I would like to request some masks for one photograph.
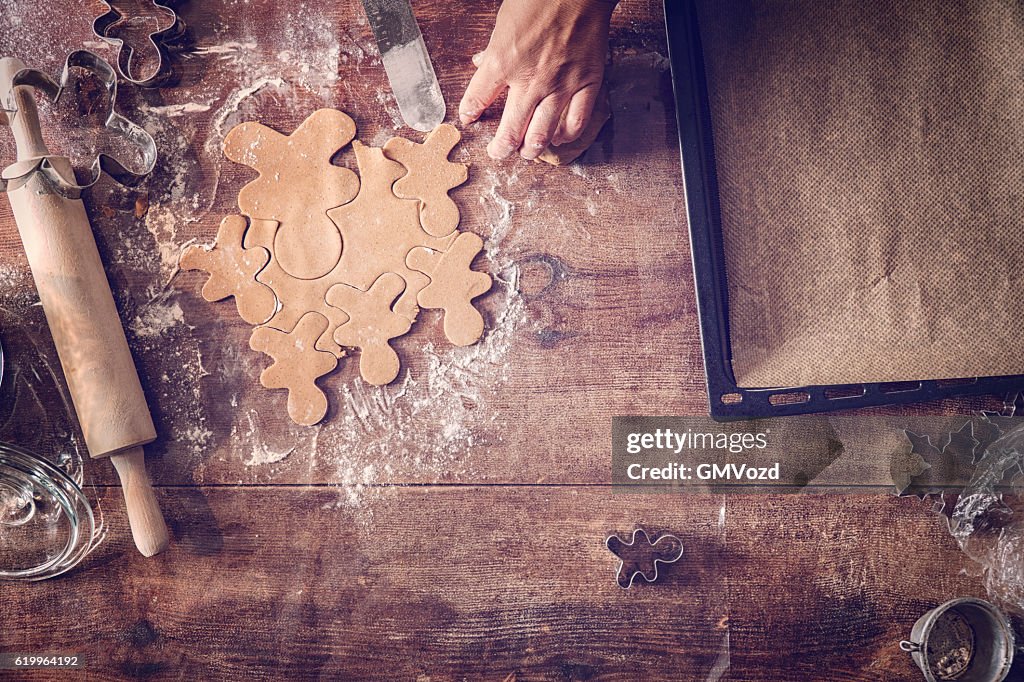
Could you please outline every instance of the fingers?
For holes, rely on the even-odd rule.
[[[537,97],[531,94],[525,86],[511,86],[509,91],[501,121],[494,137],[488,146],[487,151],[490,157],[497,160],[504,159],[521,146],[530,121],[539,101]]]
[[[552,138],[551,146],[559,146],[567,142],[566,137],[566,118],[571,101],[571,97],[569,102],[565,107],[561,115],[557,126]]]
[[[566,107],[566,100],[556,94],[552,94],[543,99],[534,111],[526,132],[520,153],[525,160],[534,160],[549,146],[556,129],[559,125],[560,118]]]
[[[579,90],[571,99],[563,115],[553,136],[552,143],[556,146],[574,141],[581,135],[592,114],[600,89],[598,83]]]
[[[509,90],[504,110],[497,132],[486,149],[490,157],[497,160],[505,159],[517,149],[526,160],[534,160],[550,145],[559,145],[574,141],[581,135],[590,118],[600,91],[599,83],[582,88],[568,99],[564,94],[534,87],[535,83],[510,83],[503,70],[497,67],[493,59],[486,59],[484,51],[473,55],[472,60],[477,68],[459,105],[460,123],[467,125],[477,120],[505,89]]]
[[[474,63],[480,62],[480,66],[474,74],[459,105],[459,112],[460,122],[465,125],[477,120],[483,112],[498,96],[507,87],[507,82],[499,73],[484,62],[481,53],[474,56]]]

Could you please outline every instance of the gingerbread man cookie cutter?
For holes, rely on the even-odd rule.
[[[683,546],[678,537],[667,533],[656,533],[653,542],[650,535],[642,528],[635,528],[628,543],[621,539],[617,533],[607,537],[605,542],[607,549],[620,559],[616,571],[616,582],[622,589],[630,589],[638,576],[648,583],[654,583],[659,577],[659,564],[671,564],[677,562],[683,555]]]
[[[112,35],[117,26],[128,18],[126,13],[118,8],[122,5],[123,0],[101,0],[107,11],[95,19],[92,26],[93,33],[99,38],[117,48],[116,68],[123,80],[142,87],[155,87],[167,84],[174,74],[170,57],[170,47],[177,42],[185,35],[186,26],[172,6],[171,0],[151,0],[150,4],[165,20],[159,23],[156,30],[148,34],[147,39],[157,59],[157,65],[150,75],[140,77],[132,71],[132,58],[137,50],[123,40]]]
[[[141,160],[141,169],[130,169],[118,159],[103,152],[96,153],[90,169],[90,177],[84,184],[73,183],[54,167],[53,160],[61,157],[54,155],[36,157],[17,162],[4,169],[0,175],[0,191],[6,191],[9,185],[22,182],[38,171],[54,192],[68,199],[79,199],[83,191],[96,184],[103,173],[118,183],[130,187],[140,184],[155,167],[158,157],[155,139],[144,129],[116,112],[117,89],[117,75],[111,65],[97,55],[87,50],[78,50],[68,54],[58,81],[43,72],[35,69],[22,69],[13,76],[11,93],[16,86],[26,85],[41,92],[55,104],[73,81],[72,68],[81,68],[95,76],[104,87],[108,102],[104,127],[136,149]],[[20,115],[11,101],[0,103],[7,117],[12,119]]]

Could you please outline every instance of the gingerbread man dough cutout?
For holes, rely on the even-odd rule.
[[[211,303],[233,296],[240,318],[253,325],[265,323],[274,314],[277,303],[274,291],[255,280],[256,276],[266,265],[271,257],[267,249],[255,247],[250,248],[244,247],[244,236],[248,226],[244,216],[226,216],[222,221],[213,247],[191,246],[184,251],[179,261],[180,268],[187,270],[204,270],[210,275],[202,289],[202,297]]]
[[[313,425],[320,421],[326,413],[329,404],[325,395],[315,382],[318,378],[332,371],[337,365],[337,359],[332,354],[315,350],[313,346],[327,328],[328,320],[318,313],[310,312],[301,318],[293,331],[285,332],[265,326],[256,328],[250,339],[250,347],[254,350],[265,353],[274,359],[274,363],[262,372],[260,378],[261,384],[268,389],[288,389],[287,411],[292,420],[301,425]]]
[[[408,268],[405,257],[414,247],[423,246],[445,251],[455,238],[455,234],[440,238],[430,236],[420,227],[417,203],[397,197],[392,190],[395,181],[405,173],[403,166],[386,158],[382,149],[364,146],[357,141],[353,145],[362,181],[362,187],[356,199],[349,204],[327,211],[343,235],[345,247],[337,269],[344,283],[364,291],[370,288],[381,274],[389,272],[400,275],[407,285],[395,307],[396,312],[413,322],[418,312],[416,301],[417,294],[430,280],[421,272]]]
[[[455,127],[444,123],[428,134],[422,145],[400,137],[391,138],[384,146],[385,154],[390,158],[401,163],[409,172],[394,183],[394,194],[400,198],[420,200],[420,224],[428,234],[437,237],[448,236],[456,230],[460,219],[460,213],[456,204],[448,195],[449,191],[462,184],[468,179],[468,168],[466,164],[451,162],[446,159],[451,151],[461,139],[461,135]]]
[[[470,267],[473,260],[483,247],[483,240],[476,233],[460,233],[449,250],[443,253],[420,247],[411,250],[407,257],[409,267],[423,272],[430,277],[430,284],[418,292],[418,303],[425,309],[444,309],[444,332],[451,343],[461,346],[469,345],[480,339],[485,325],[482,316],[472,304],[472,300],[488,291],[492,284],[491,277],[484,273],[473,271]]]
[[[366,292],[343,284],[334,285],[327,293],[327,303],[343,310],[349,315],[350,320],[336,329],[334,336],[336,342],[342,346],[357,347],[360,351],[360,373],[367,382],[376,385],[386,385],[397,377],[400,367],[400,360],[388,342],[392,339],[408,332],[411,326],[410,320],[392,310],[392,303],[407,286],[401,276],[389,272],[381,275]]]
[[[328,210],[350,202],[359,190],[359,179],[353,171],[331,164],[331,157],[355,137],[355,122],[344,112],[331,109],[322,109],[313,113],[293,132],[287,136],[259,123],[247,122],[234,127],[224,139],[224,152],[229,159],[259,171],[260,176],[243,187],[237,200],[241,212],[252,218],[275,220],[281,225],[275,237],[273,253],[282,268],[292,276],[303,279],[314,279],[329,274],[341,257],[343,248],[341,235],[327,215]]]

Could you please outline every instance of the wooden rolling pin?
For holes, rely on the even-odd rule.
[[[142,446],[156,439],[155,430],[82,201],[58,195],[38,170],[22,178],[10,181],[7,193],[91,458],[110,457],[122,483],[133,538],[140,552],[148,557],[161,551],[168,545],[168,532],[146,471]],[[75,176],[68,158],[50,156],[42,137],[32,89],[23,85],[12,89],[12,77],[25,66],[19,59],[0,59],[0,99],[8,110],[6,118],[16,139],[18,163],[45,156],[57,172],[73,185]]]

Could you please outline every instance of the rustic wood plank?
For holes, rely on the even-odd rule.
[[[160,490],[176,540],[168,553],[147,561],[132,550],[115,488],[101,493],[109,538],[77,571],[57,581],[2,587],[3,650],[76,650],[87,655],[90,679],[235,679],[245,670],[252,679],[506,679],[640,679],[705,680],[716,663],[731,662],[725,680],[914,680],[911,660],[896,647],[921,612],[954,596],[985,595],[979,580],[962,573],[969,564],[926,503],[882,497],[711,497],[614,494],[602,487],[507,488],[419,487],[368,491],[357,507],[344,503],[344,493],[328,488],[212,488]],[[613,583],[614,559],[602,546],[606,533],[631,530],[636,524],[677,534],[686,546],[683,559],[665,570],[661,581],[623,590]]]
[[[86,652],[94,679],[118,679],[137,674],[155,678],[225,678],[247,669],[255,679],[414,679],[502,679],[514,671],[522,679],[703,679],[727,649],[731,679],[815,680],[912,679],[909,658],[898,654],[897,644],[924,609],[953,596],[984,593],[978,580],[961,574],[967,564],[934,514],[921,502],[864,496],[845,498],[684,497],[667,506],[665,496],[614,496],[604,488],[397,488],[373,492],[355,508],[340,504],[337,490],[319,487],[165,489],[161,493],[176,540],[169,553],[145,561],[131,550],[115,487],[101,494],[110,536],[79,570],[58,581],[3,590],[4,650],[48,648]],[[624,591],[613,584],[613,559],[601,545],[607,531],[628,530],[638,523],[675,532],[686,546],[683,560],[665,570],[664,581]]]
[[[443,340],[437,315],[425,314],[414,333],[398,341],[411,382],[374,390],[358,380],[351,362],[325,382],[333,404],[326,424],[318,429],[297,429],[284,418],[284,395],[259,388],[256,378],[266,360],[247,349],[249,331],[228,303],[210,304],[198,298],[201,276],[173,271],[179,247],[191,240],[210,241],[221,217],[234,210],[236,192],[253,174],[221,158],[218,140],[236,122],[254,117],[288,130],[318,106],[338,106],[353,112],[365,140],[378,144],[395,131],[395,107],[356,0],[291,4],[254,0],[241,8],[221,2],[188,3],[183,9],[196,49],[180,58],[181,84],[152,92],[124,88],[121,109],[144,122],[156,135],[164,160],[142,192],[122,190],[105,181],[91,192],[90,210],[162,438],[151,448],[153,477],[162,484],[241,482],[344,482],[373,465],[378,482],[478,481],[606,481],[610,416],[617,414],[700,414],[706,411],[698,329],[685,228],[685,213],[660,3],[650,0],[624,3],[615,15],[611,71],[614,119],[581,165],[559,170],[517,160],[495,164],[483,152],[497,117],[468,128],[459,157],[472,162],[471,182],[456,192],[466,228],[491,238],[490,271],[516,285],[500,286],[483,300],[491,331],[479,348],[452,351]],[[83,44],[113,56],[88,34],[92,12],[37,0],[18,0],[0,19],[0,49],[54,71],[62,53]],[[485,46],[497,1],[466,3],[455,22],[448,2],[417,2],[417,11],[452,113],[472,70],[468,56]],[[0,200],[0,301],[21,313],[34,297],[8,205]],[[984,397],[888,411],[963,412],[994,403]],[[94,467],[95,481],[114,482],[108,467]],[[10,141],[0,134],[0,158],[10,158]],[[37,10],[46,31],[13,29],[34,24]],[[569,418],[573,437],[563,435]]]
[[[938,604],[959,596],[986,596],[974,579],[960,575],[961,571],[977,575],[979,569],[958,551],[940,516],[931,511],[933,501],[872,497],[801,498],[768,497],[729,518],[729,579],[734,670],[743,671],[738,680],[913,680],[919,674],[897,645],[920,615]]]

